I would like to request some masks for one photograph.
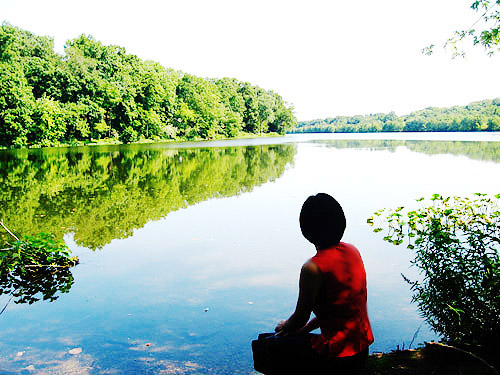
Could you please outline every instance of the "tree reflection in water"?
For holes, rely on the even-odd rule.
[[[165,217],[168,213],[211,198],[227,197],[251,190],[256,186],[277,178],[284,172],[286,165],[293,162],[296,147],[290,144],[257,146],[210,148],[185,148],[179,149],[141,145],[12,151],[0,153],[0,183],[3,187],[0,193],[0,217],[9,218],[10,226],[21,233],[32,234],[43,231],[55,234],[60,239],[65,233],[74,232],[74,239],[78,245],[98,250],[114,239],[127,237],[150,221]]]
[[[74,232],[74,239],[78,244],[95,250],[101,248],[112,240],[130,236],[134,229],[143,227],[149,220],[158,220],[171,212],[208,199],[232,196],[252,189],[256,186],[275,179],[283,173],[287,164],[292,163],[296,146],[288,145],[177,149],[138,145],[88,148],[7,151],[0,153],[0,183],[3,188],[0,193],[0,217],[8,219],[9,226],[16,232],[25,234],[40,245],[67,250],[62,239],[65,233]],[[19,262],[12,256],[14,250],[23,256],[26,242],[8,242],[8,233],[2,233],[0,239],[9,245],[1,255],[3,262],[0,271],[0,293],[10,295],[16,303],[33,303],[41,298],[52,301],[58,298],[57,292],[68,292],[74,282],[71,270],[71,266],[38,267],[22,265],[33,263],[32,259]],[[47,264],[47,258],[57,259],[56,253],[50,253],[40,264]],[[46,231],[52,235],[40,234],[35,238],[28,235]]]
[[[4,311],[12,299],[17,303],[27,303],[31,304],[41,299],[55,301],[58,297],[57,293],[68,293],[74,281],[71,268],[79,263],[78,257],[72,257],[69,249],[62,240],[56,239],[53,234],[41,233],[35,236],[26,236],[20,239],[9,230],[4,224],[0,222],[1,226],[13,237],[13,241],[4,243],[5,248],[0,250],[0,294],[10,295],[10,299],[0,313]]]
[[[476,160],[500,162],[500,143],[496,142],[462,141],[433,141],[411,140],[320,140],[312,142],[323,144],[327,146],[342,149],[348,148],[381,149],[388,150],[394,152],[397,147],[406,147],[412,151],[431,155],[442,154],[448,154],[464,156]]]

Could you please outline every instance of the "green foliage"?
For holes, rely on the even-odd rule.
[[[36,143],[43,146],[49,146],[56,145],[66,132],[66,126],[67,122],[60,104],[51,98],[50,98],[44,96],[36,100],[33,113],[34,126],[32,132],[28,133],[28,137],[32,143]],[[36,138],[33,136],[36,134]]]
[[[218,87],[215,83],[201,78],[186,74],[182,78],[179,83],[177,90],[177,94],[183,110],[181,116],[182,132],[189,138],[206,138],[210,139],[215,138],[215,134],[221,134],[223,125],[222,120],[224,112],[224,107],[220,95]]]
[[[34,99],[31,86],[28,83],[23,73],[22,69],[19,65],[0,62],[0,146],[9,146],[22,147],[27,145],[27,136],[32,126],[32,119],[34,103]]]
[[[491,348],[497,349],[500,342],[500,210],[498,204],[500,194],[494,197],[478,194],[473,198],[446,197],[434,193],[429,203],[419,198],[420,208],[404,212],[403,206],[392,210],[379,210],[367,222],[376,226],[375,232],[382,231],[385,226],[387,230],[384,240],[397,246],[407,239],[407,247],[413,251],[415,256],[412,262],[421,272],[421,280],[405,280],[410,283],[414,301],[430,326],[452,344],[463,346],[472,345],[479,351],[488,355]],[[379,226],[375,222],[376,218],[382,219]]]
[[[126,144],[144,139],[164,140],[179,139],[207,139],[239,136],[242,131],[257,134],[271,131],[282,134],[296,125],[292,107],[287,104],[275,93],[228,78],[215,80],[202,78],[165,68],[159,64],[151,61],[144,61],[133,55],[127,54],[123,47],[111,45],[107,46],[87,35],[82,35],[66,43],[64,56],[59,55],[53,51],[53,39],[37,36],[29,32],[4,23],[0,28],[0,146],[14,147],[58,145],[62,143],[87,142],[104,139],[119,139]]]
[[[465,106],[456,106],[449,108],[437,108],[431,107],[399,117],[393,112],[386,114],[381,113],[362,116],[340,116],[318,120],[304,121],[299,123],[297,128],[293,129],[292,133],[327,132],[352,133],[379,132],[443,132],[500,131],[500,99],[475,102]]]
[[[125,129],[124,128],[120,137],[122,142],[126,143],[130,143],[134,142],[138,140],[138,134],[136,130],[131,126],[127,126]]]
[[[474,0],[470,7],[475,11],[479,13],[480,17],[467,29],[459,30],[455,31],[453,36],[446,42],[445,47],[451,47],[453,57],[465,57],[466,53],[461,46],[463,41],[468,40],[472,40],[473,44],[483,46],[488,55],[492,55],[500,49],[500,0]],[[422,52],[428,55],[432,54],[435,46],[434,44],[423,49]]]
[[[57,292],[64,293],[69,291],[73,283],[73,278],[70,268],[78,264],[78,257],[71,257],[70,251],[63,241],[56,239],[53,234],[41,233],[33,236],[26,236],[22,239],[5,243],[6,248],[0,250],[0,294],[9,294],[15,298],[14,303],[27,303],[32,304],[40,299],[53,301],[58,298]]]

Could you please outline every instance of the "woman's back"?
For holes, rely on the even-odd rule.
[[[330,248],[319,250],[311,261],[318,266],[322,276],[322,284],[314,305],[312,309],[320,323],[321,335],[314,337],[312,344],[314,349],[321,353],[327,351],[330,357],[341,357],[354,355],[366,349],[373,341],[373,336],[368,318],[366,303],[367,299],[365,269],[359,251],[351,244],[342,242]]]

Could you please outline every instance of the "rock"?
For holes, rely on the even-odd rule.
[[[82,352],[82,348],[80,347],[76,348],[74,348],[68,351],[69,354],[76,355],[80,354]]]

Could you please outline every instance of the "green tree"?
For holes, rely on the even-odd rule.
[[[32,88],[33,95],[38,98],[45,94],[55,98],[60,99],[62,94],[62,86],[61,77],[63,66],[61,56],[55,53],[53,47],[53,42],[52,38],[36,36],[29,32],[4,23],[0,29],[0,61],[6,62],[10,64],[20,65],[28,83]]]
[[[297,120],[293,114],[293,107],[289,106],[287,107],[283,104],[278,106],[274,119],[269,125],[269,130],[276,133],[284,135],[287,131],[291,130],[297,126]],[[282,98],[280,96],[279,100]]]
[[[36,100],[33,112],[34,125],[29,135],[30,135],[29,139],[31,143],[39,144],[45,146],[57,145],[62,138],[63,140],[66,133],[66,121],[65,114],[59,103],[53,99],[45,96]]]
[[[120,140],[127,143],[147,139],[153,140],[234,137],[244,131],[256,134],[277,129],[280,133],[295,121],[291,107],[284,106],[275,93],[228,78],[218,80],[202,78],[165,68],[156,62],[144,61],[132,54],[127,54],[123,47],[103,44],[91,36],[83,34],[66,42],[64,56],[54,52],[52,38],[42,37],[4,23],[0,28],[0,95],[0,145],[22,147],[27,145],[50,146],[68,142],[77,143],[103,139]]]
[[[215,84],[218,86],[221,96],[221,100],[224,105],[225,110],[223,124],[224,122],[224,135],[228,137],[233,137],[238,135],[244,126],[243,122],[243,118],[245,110],[245,102],[243,97],[239,91],[240,84],[236,79],[226,78],[215,80]]]
[[[250,84],[245,82],[240,84],[239,92],[243,98],[245,104],[245,108],[243,114],[243,121],[244,125],[243,130],[247,132],[253,133],[257,133],[259,130],[259,115],[258,100],[257,95],[254,89]]]
[[[0,145],[5,146],[23,147],[27,145],[29,132],[33,122],[32,117],[34,105],[34,99],[31,86],[28,83],[25,77],[21,66],[15,63],[11,64],[2,62],[0,65]]]
[[[225,110],[219,90],[215,83],[198,77],[186,74],[182,77],[177,88],[177,94],[182,107],[180,114],[182,130],[187,137],[192,138],[196,137],[207,138],[214,138],[219,134],[223,134],[223,122]]]

